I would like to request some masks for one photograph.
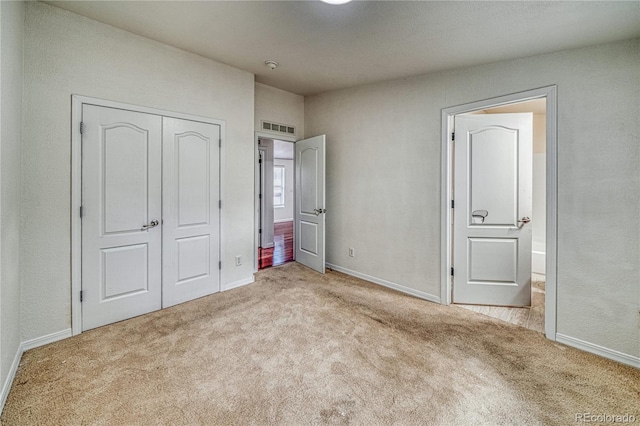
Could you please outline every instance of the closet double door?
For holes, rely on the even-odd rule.
[[[84,104],[82,111],[82,329],[86,330],[154,311],[216,292],[220,289],[219,260],[220,256],[219,163],[220,125],[120,109]]]

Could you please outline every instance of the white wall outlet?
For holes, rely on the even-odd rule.
[[[235,265],[238,266],[242,265],[242,256],[240,255],[236,256],[235,257]]]
[[[355,249],[350,247],[348,250],[348,253],[349,257],[355,257]]]

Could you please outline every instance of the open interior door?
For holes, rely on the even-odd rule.
[[[532,113],[508,114],[468,115],[455,117],[454,211],[454,260],[453,303],[512,306],[531,306],[531,258],[532,228],[529,222],[532,215]]]
[[[295,142],[295,166],[296,188],[295,217],[295,260],[300,263],[321,273],[325,272],[325,134],[307,139]]]

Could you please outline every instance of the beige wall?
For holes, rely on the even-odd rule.
[[[255,83],[255,130],[276,135],[283,136],[283,134],[274,132],[265,131],[261,129],[261,120],[283,124],[292,125],[296,127],[296,133],[294,137],[296,140],[304,138],[304,97],[259,83]]]
[[[327,261],[345,268],[402,285],[429,295],[440,296],[441,109],[448,107],[554,84],[558,85],[558,333],[633,356],[640,356],[640,290],[640,235],[637,216],[640,209],[640,156],[638,140],[640,129],[640,39],[610,44],[339,90],[305,98],[305,131],[307,135],[327,133]],[[355,247],[356,258],[348,258],[348,247]]]
[[[0,88],[1,101],[0,110],[0,263],[0,384],[3,398],[7,396],[10,384],[6,382],[13,362],[21,342],[20,335],[20,290],[19,273],[20,261],[19,257],[20,227],[20,155],[22,116],[23,48],[24,26],[24,4],[20,2],[4,2],[0,3],[0,49],[1,53]],[[0,411],[4,401],[0,401]]]
[[[75,94],[226,120],[224,193],[225,277],[223,284],[250,278],[253,272],[252,262],[245,262],[239,267],[234,266],[234,256],[241,255],[246,259],[253,259],[253,186],[254,78],[251,74],[41,3],[26,4],[24,98],[24,140],[22,152],[23,206],[21,266],[22,284],[22,339],[27,340],[70,328],[70,280],[70,139],[71,95]]]

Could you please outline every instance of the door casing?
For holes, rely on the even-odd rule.
[[[442,121],[441,192],[441,303],[447,305],[452,301],[452,278],[451,273],[453,240],[452,227],[453,221],[451,205],[453,190],[453,148],[451,140],[455,116],[459,114],[542,98],[546,99],[546,263],[545,308],[545,334],[548,339],[556,341],[557,293],[557,86],[553,85],[442,109]]]
[[[220,197],[223,207],[220,211],[220,251],[221,270],[219,278],[222,292],[224,290],[225,262],[224,248],[225,244],[225,218],[224,213],[225,191],[225,162],[226,122],[222,120],[124,103],[79,95],[72,95],[71,140],[71,208],[70,214],[71,220],[71,313],[72,335],[80,334],[82,330],[82,307],[80,299],[80,292],[82,288],[81,262],[82,248],[82,221],[79,213],[82,201],[82,152],[80,126],[82,119],[82,105],[86,104],[132,111],[205,123],[214,124],[220,126],[220,137],[221,141],[219,166],[220,180]]]

